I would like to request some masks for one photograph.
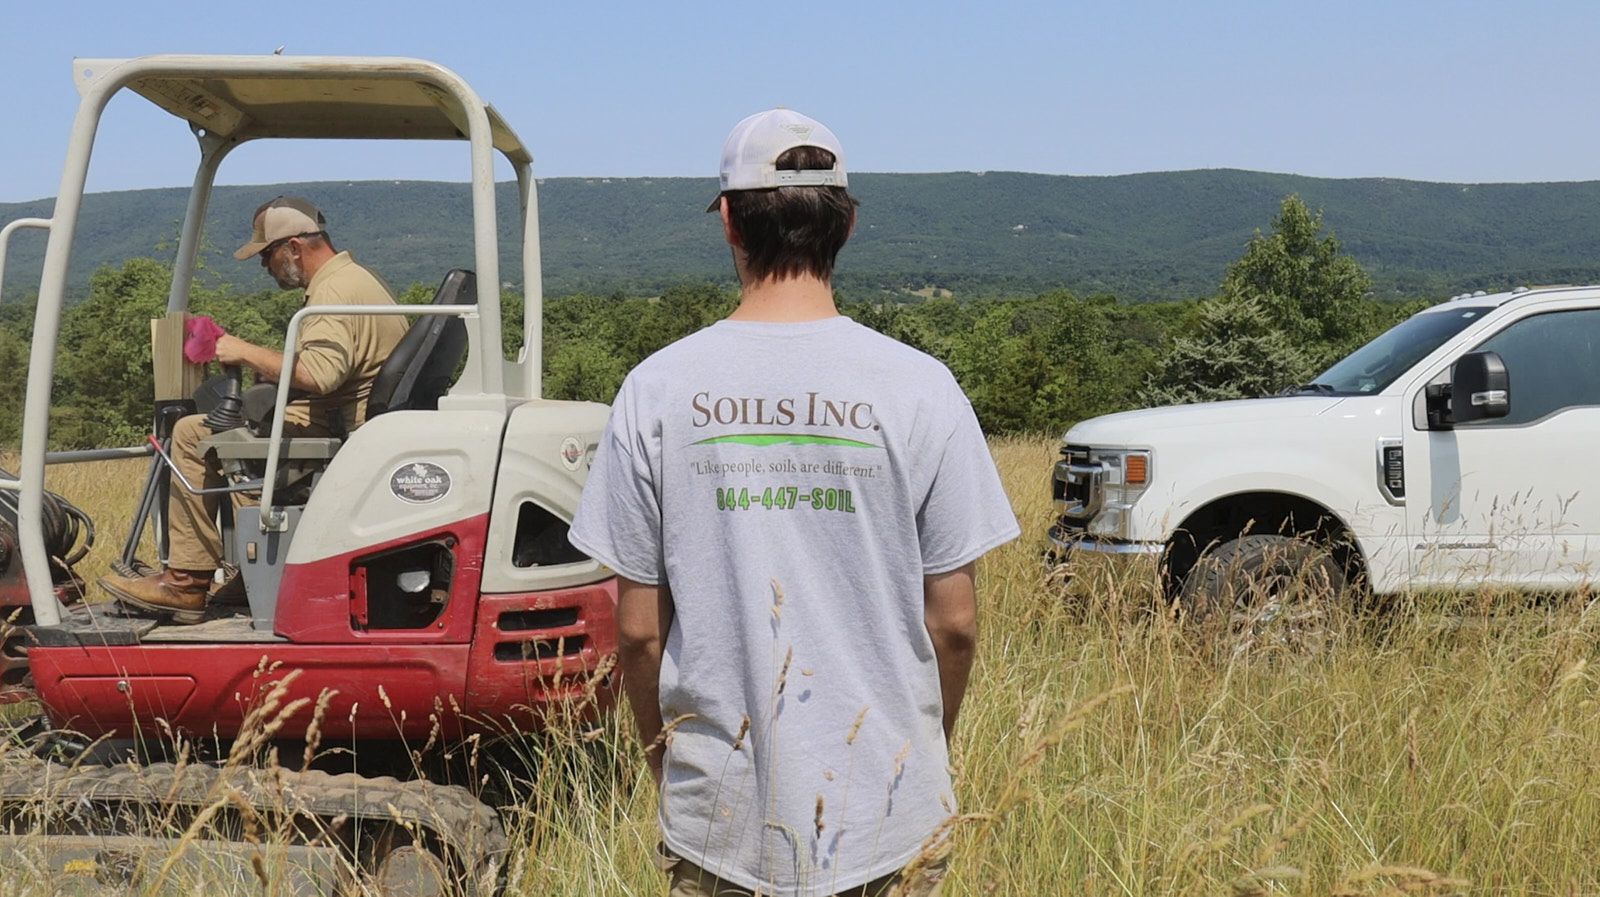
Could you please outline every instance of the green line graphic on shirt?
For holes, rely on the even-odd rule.
[[[738,434],[713,437],[696,442],[691,445],[734,444],[757,446],[788,445],[821,445],[866,448],[882,448],[875,444],[841,437],[797,434],[773,433],[769,434]]]

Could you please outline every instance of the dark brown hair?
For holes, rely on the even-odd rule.
[[[747,257],[747,272],[753,280],[781,280],[807,275],[830,280],[836,258],[850,234],[858,201],[843,187],[791,186],[766,189],[730,191],[723,194],[727,199],[731,224],[741,241]],[[825,170],[834,167],[835,155],[821,147],[801,146],[786,151],[775,160],[778,170]]]

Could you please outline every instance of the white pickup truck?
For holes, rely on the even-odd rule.
[[[1314,573],[1336,588],[1354,587],[1382,596],[1416,588],[1473,588],[1488,585],[1534,591],[1568,590],[1600,582],[1600,287],[1553,287],[1461,296],[1420,312],[1347,357],[1286,396],[1133,411],[1086,420],[1069,429],[1051,479],[1058,519],[1049,532],[1055,561],[1086,553],[1156,556],[1172,596],[1188,607],[1237,606],[1238,595]]]

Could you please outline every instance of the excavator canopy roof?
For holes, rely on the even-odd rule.
[[[121,77],[131,90],[192,125],[218,135],[245,140],[259,138],[394,139],[465,139],[468,127],[461,95],[483,106],[488,118],[494,147],[517,165],[531,161],[531,156],[507,123],[452,73],[438,65],[420,60],[381,57],[361,58],[270,56],[159,56],[130,59],[76,59],[73,73],[81,91],[100,78]]]

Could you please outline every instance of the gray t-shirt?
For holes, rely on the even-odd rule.
[[[744,887],[782,895],[830,895],[897,870],[910,860],[941,821],[954,812],[936,658],[924,621],[924,576],[957,569],[1020,533],[971,406],[947,369],[933,358],[842,317],[795,324],[722,321],[667,347],[636,367],[619,391],[570,533],[571,543],[631,580],[668,585],[676,609],[660,670],[660,709],[669,723],[683,714],[666,751],[661,823],[667,847],[709,872]]]

